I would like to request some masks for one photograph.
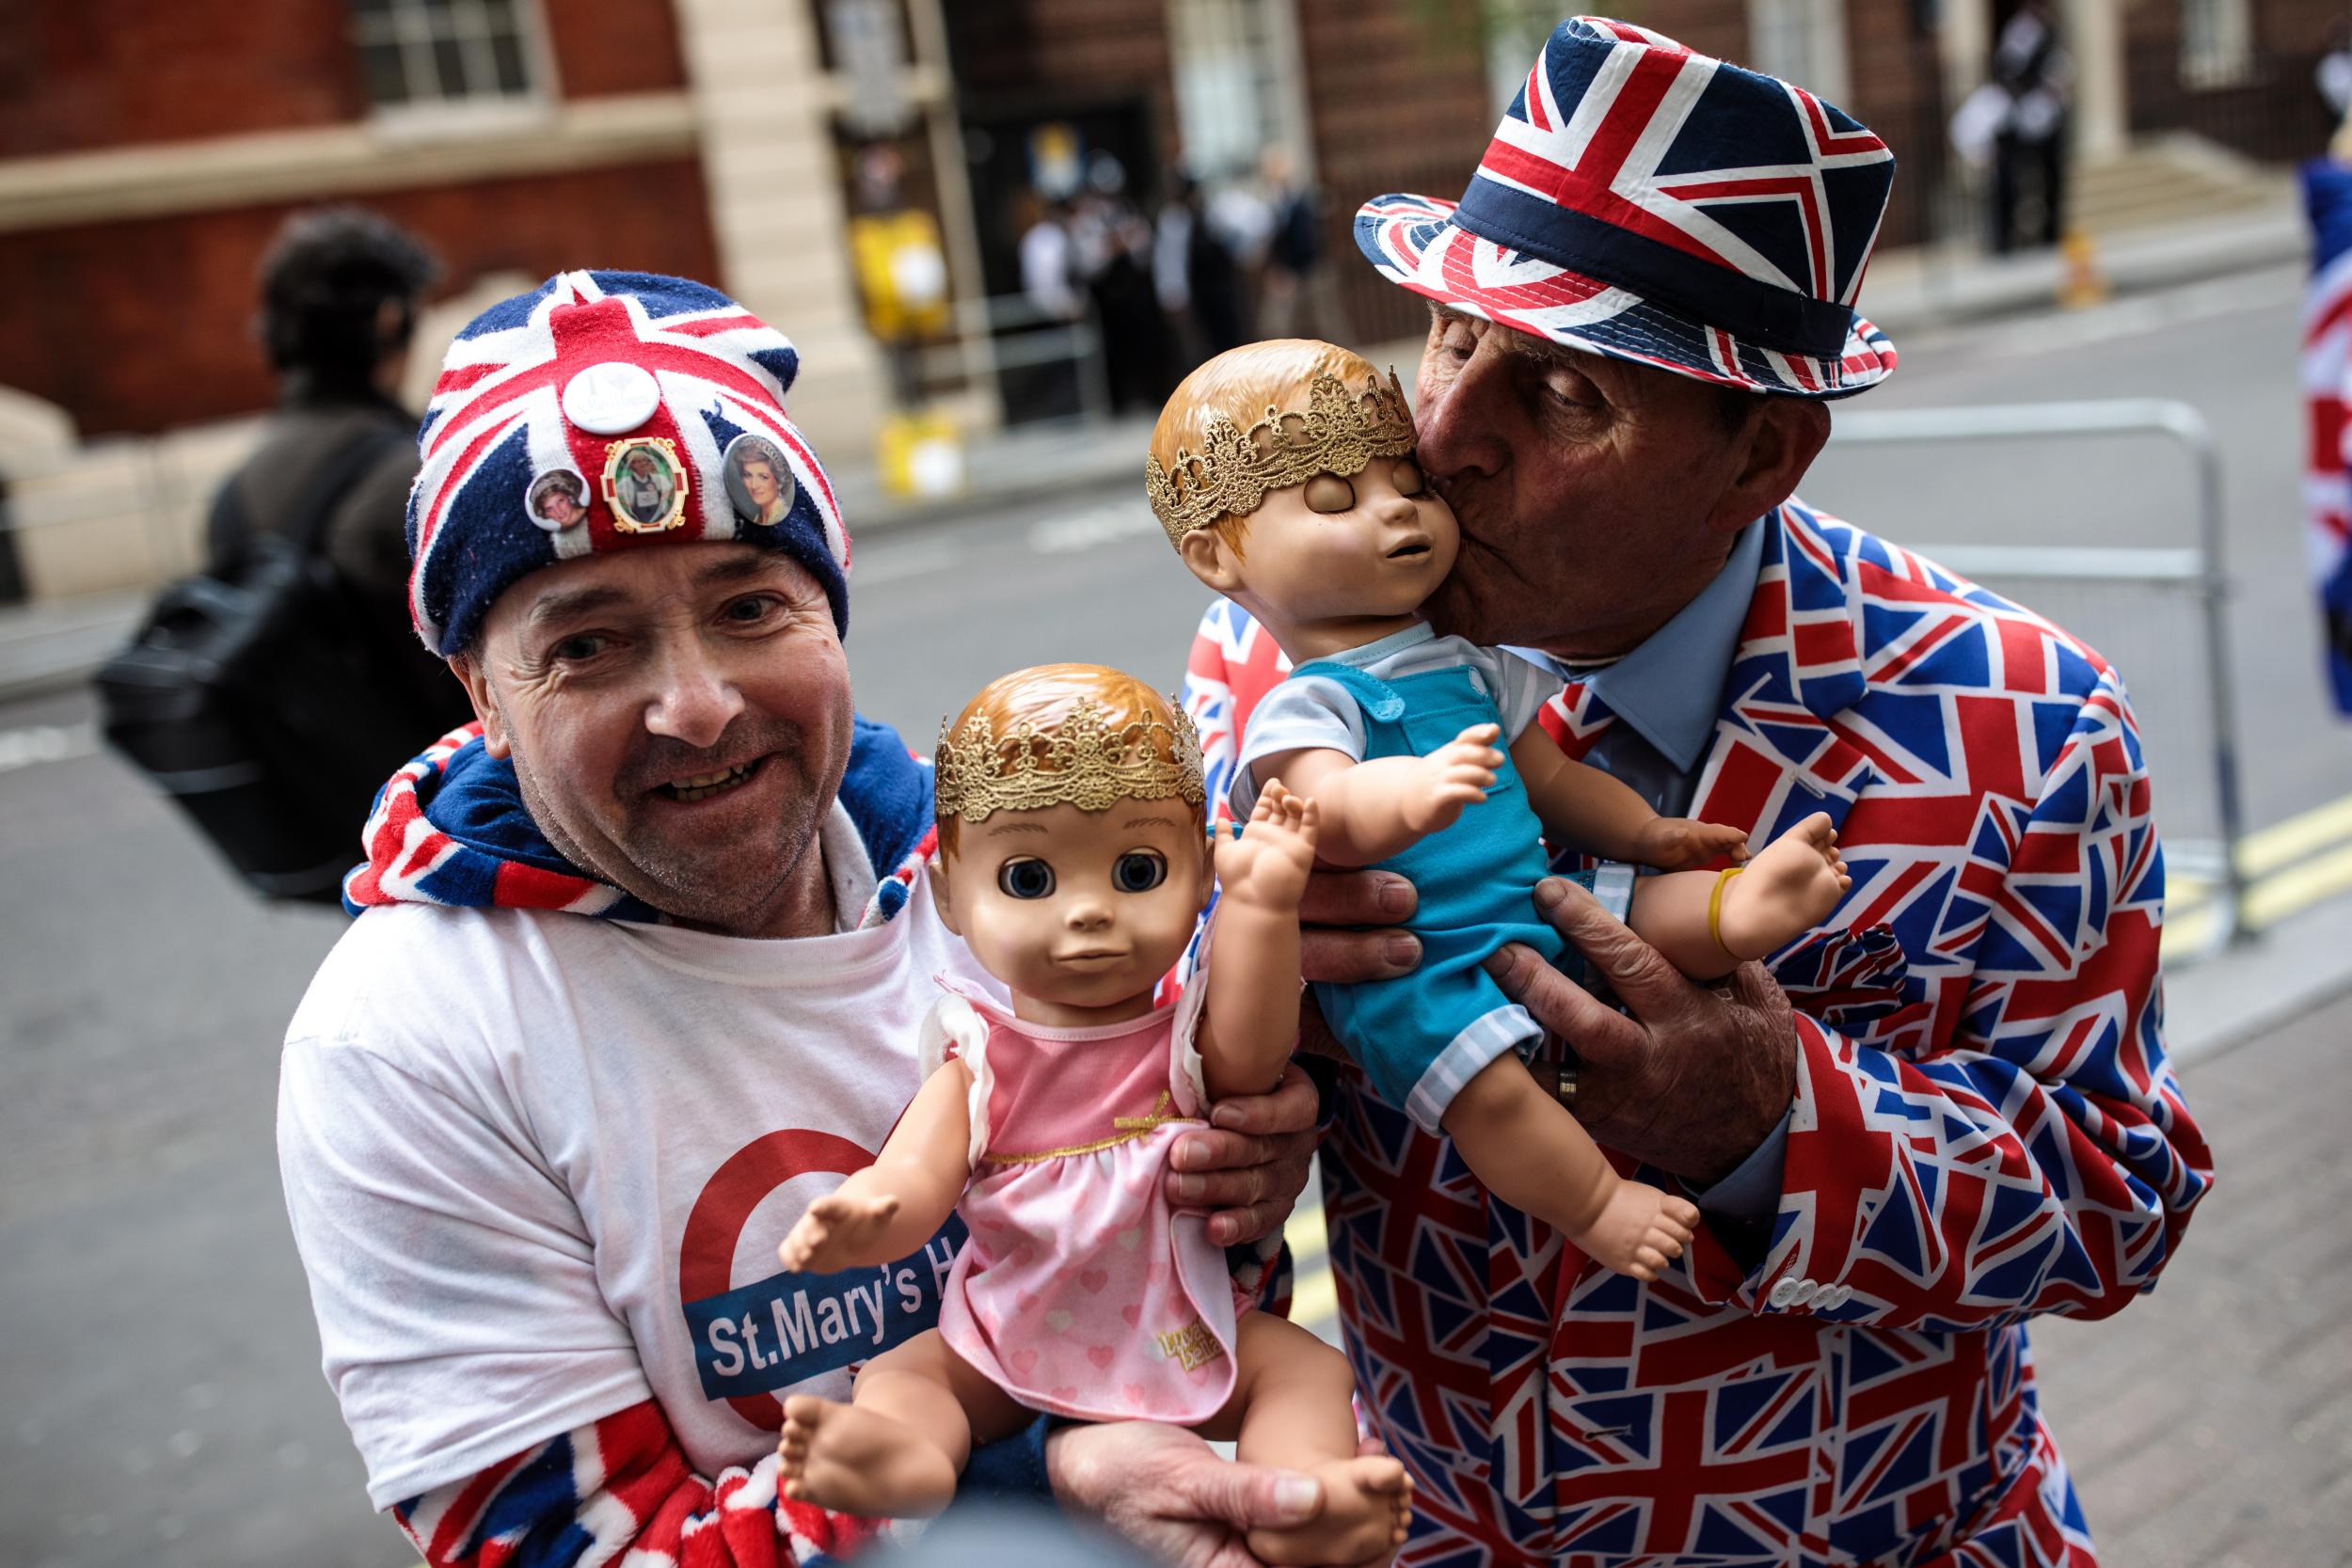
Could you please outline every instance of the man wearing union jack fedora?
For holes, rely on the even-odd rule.
[[[1818,96],[1620,22],[1578,16],[1551,33],[1458,202],[1392,194],[1362,205],[1356,239],[1381,276],[1430,301],[1416,406],[1420,466],[1460,518],[1460,562],[1427,610],[1437,630],[1518,648],[1561,681],[1542,721],[1567,752],[1609,768],[1665,812],[1749,828],[1758,843],[1816,810],[1836,817],[1853,887],[1820,930],[1715,989],[1686,982],[1588,895],[1555,879],[1537,897],[1623,1007],[1507,949],[1500,980],[1567,1043],[1559,1093],[1627,1174],[1680,1188],[1707,1216],[1696,1244],[1651,1285],[1600,1268],[1485,1193],[1451,1148],[1356,1077],[1343,1078],[1323,1164],[1330,1257],[1350,1352],[1375,1431],[1416,1474],[1416,1524],[1403,1563],[1751,1568],[1771,1564],[2092,1564],[2090,1534],[2039,1403],[2024,1323],[2040,1312],[2105,1316],[2153,1286],[2211,1178],[2211,1160],[2165,1055],[2157,949],[2164,874],[2133,715],[2119,674],[2066,633],[1925,559],[1793,499],[1840,400],[1891,373],[1895,348],[1854,307],[1894,172],[1882,140]],[[1230,768],[1255,704],[1284,673],[1279,648],[1240,610],[1219,601],[1201,622],[1186,693],[1213,766]],[[1402,890],[1357,886],[1363,921]]]
[[[480,715],[399,771],[379,796],[345,899],[358,918],[321,969],[286,1035],[278,1126],[282,1175],[331,1382],[368,1468],[370,1499],[393,1513],[430,1565],[635,1560],[767,1567],[854,1548],[872,1528],[778,1496],[775,1448],[787,1393],[848,1394],[855,1366],[932,1323],[961,1222],[891,1268],[819,1276],[777,1270],[774,1248],[808,1202],[868,1162],[918,1085],[917,1023],[941,974],[986,980],[930,903],[930,776],[891,731],[854,715],[844,651],[850,547],[827,474],[783,405],[799,363],[790,342],[730,299],[680,278],[575,271],[485,311],[452,345],[420,435],[422,465],[409,500],[411,615],[424,642],[456,669]],[[1248,1528],[1304,1524],[1322,1504],[1311,1477],[1224,1461],[1191,1433],[1141,1422],[1042,1430],[976,1454],[966,1483],[1044,1489],[1168,1550],[1201,1554]],[[1272,1094],[1226,1101],[1184,1155],[1185,1196],[1222,1243],[1273,1233],[1304,1180],[1314,1093],[1297,1074]],[[726,485],[727,451],[771,454],[785,504],[745,508]],[[631,458],[659,454],[660,505],[626,494]]]

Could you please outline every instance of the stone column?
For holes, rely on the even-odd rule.
[[[822,73],[813,8],[800,0],[675,0],[675,9],[700,126],[702,163],[723,277],[716,281],[793,341],[803,362],[787,407],[830,464],[870,464],[879,422],[891,404],[885,367],[864,325],[851,271],[843,203],[826,112],[834,95]]]
[[[2128,144],[2124,40],[2120,0],[2062,0],[2058,9],[2061,38],[2075,62],[2076,75],[2071,115],[2074,157],[2083,162],[2100,162],[2119,156]]]

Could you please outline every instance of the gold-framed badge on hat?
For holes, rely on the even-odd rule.
[[[689,490],[687,472],[675,442],[665,437],[639,436],[608,442],[601,481],[602,494],[618,531],[633,533],[660,532],[681,525]]]

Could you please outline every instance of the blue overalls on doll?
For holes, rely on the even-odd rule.
[[[1377,864],[1413,881],[1419,898],[1407,927],[1423,945],[1420,967],[1394,979],[1350,985],[1317,983],[1314,990],[1326,1021],[1382,1094],[1434,1132],[1445,1106],[1470,1078],[1505,1051],[1529,1049],[1541,1037],[1542,1027],[1483,970],[1484,960],[1508,942],[1522,942],[1557,965],[1565,942],[1535,909],[1533,889],[1549,871],[1537,819],[1502,739],[1497,745],[1505,754],[1484,801],[1468,804],[1455,822]],[[1497,705],[1466,666],[1436,669],[1384,679],[1341,662],[1318,660],[1294,669],[1292,677],[1319,676],[1342,686],[1359,706],[1365,739],[1364,761],[1433,752],[1475,723],[1502,724]],[[1581,965],[1572,951],[1565,967],[1573,974]],[[1593,885],[1589,871],[1572,879]]]

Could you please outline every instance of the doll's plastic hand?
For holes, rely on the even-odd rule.
[[[832,1273],[867,1262],[866,1254],[898,1212],[899,1200],[894,1196],[863,1197],[836,1191],[812,1202],[777,1250],[784,1268],[791,1272]]]
[[[1739,829],[1680,817],[1656,817],[1646,824],[1637,836],[1633,863],[1669,871],[1694,868],[1723,856],[1736,863],[1744,862],[1749,854],[1747,834]]]
[[[1245,831],[1236,835],[1230,822],[1219,822],[1215,844],[1215,866],[1223,899],[1282,912],[1296,911],[1312,869],[1320,818],[1315,802],[1292,794],[1279,780],[1269,781],[1258,800]]]
[[[1468,804],[1485,800],[1505,758],[1495,743],[1501,736],[1499,724],[1484,723],[1466,728],[1454,739],[1422,758],[1413,787],[1399,806],[1404,822],[1416,833],[1426,835],[1451,826]]]
[[[1324,1506],[1322,1483],[1302,1472],[1223,1460],[1200,1437],[1178,1428],[1151,1422],[1122,1421],[1059,1427],[1046,1440],[1046,1468],[1055,1498],[1065,1510],[1091,1514],[1160,1561],[1181,1568],[1261,1568],[1244,1539],[1250,1529],[1295,1528],[1312,1519]],[[1376,1443],[1359,1444],[1359,1454],[1379,1451]]]

